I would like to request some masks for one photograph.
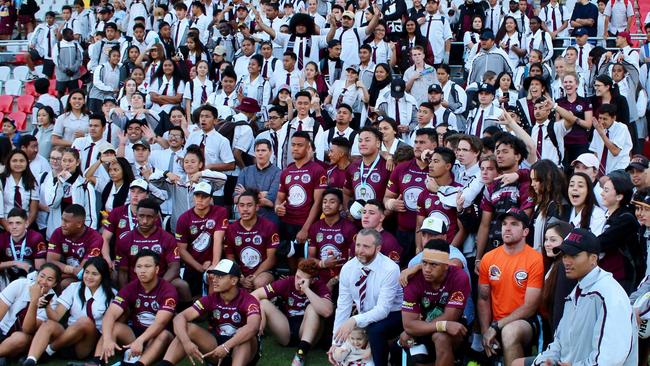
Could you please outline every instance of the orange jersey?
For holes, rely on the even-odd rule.
[[[506,253],[504,246],[500,246],[484,255],[480,263],[479,285],[489,285],[491,290],[492,320],[499,320],[509,315],[524,303],[526,288],[542,288],[544,280],[544,272],[543,259],[541,254],[527,244],[522,251],[514,255],[510,255]]]

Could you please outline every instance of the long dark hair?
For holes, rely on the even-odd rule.
[[[561,256],[559,255],[553,258],[548,257],[544,248],[542,248],[542,252],[546,271],[550,270],[545,281],[542,296],[542,304],[545,309],[549,310],[551,317],[554,312],[550,311],[555,306],[563,306],[560,304],[554,304],[554,298],[557,281],[559,264],[561,263]],[[544,234],[550,230],[554,230],[563,238],[569,234],[573,226],[567,222],[555,219],[551,219],[547,225]]]
[[[96,257],[91,257],[84,263],[83,268],[85,270],[91,265],[93,265],[101,275],[101,279],[100,286],[105,294],[106,300],[105,305],[107,309],[114,296],[114,294],[111,286],[111,282],[110,269],[105,259],[101,256],[94,256]],[[82,279],[79,289],[78,295],[81,300],[82,308],[86,301],[85,292],[86,286]]]
[[[513,21],[515,25],[515,30],[518,34],[520,32],[518,28],[518,24],[515,18],[511,16],[505,16],[503,20],[501,25],[496,33],[495,40],[496,45],[500,44],[503,39],[507,33],[506,26],[506,21],[509,19],[513,20]]]
[[[590,177],[584,173],[580,172],[577,172],[572,175],[572,177],[577,176],[581,177],[586,183],[587,189],[587,195],[585,199],[584,207],[580,213],[581,217],[580,222],[580,228],[589,228],[591,220],[591,218],[594,208],[597,204],[596,198],[593,189],[593,184]]]
[[[375,70],[380,67],[384,69],[387,74],[387,78],[383,81],[378,81],[373,73],[373,77],[369,90],[369,104],[374,106],[380,93],[382,89],[391,84],[393,76],[392,75],[391,69],[389,65],[385,63],[381,63],[376,65]]]
[[[56,116],[54,111],[53,111],[52,107],[48,106],[43,106],[38,109],[37,113],[43,110],[46,112],[49,118],[49,124],[52,125],[55,123]]]
[[[7,157],[4,162],[5,166],[4,172],[0,175],[0,179],[4,187],[8,178],[11,177],[11,172],[10,161],[14,155],[22,155],[26,161],[27,165],[25,171],[21,175],[23,186],[25,190],[30,191],[36,187],[36,180],[30,169],[29,164],[29,159],[26,153],[20,149],[15,149],[10,151]]]
[[[67,153],[71,154],[79,163],[75,171],[76,172],[72,172],[72,176],[69,179],[69,181],[75,181],[78,176],[82,175],[81,165],[81,161],[79,153],[76,149],[68,147],[69,148],[65,148],[62,154],[63,156]]]
[[[543,159],[534,163],[531,167],[531,172],[534,171],[536,180],[540,181],[540,193],[535,192],[531,184],[529,188],[529,194],[534,204],[538,206],[541,214],[545,217],[548,215],[548,210],[551,204],[555,204],[560,216],[563,214],[563,205],[566,201],[567,190],[565,177],[562,171],[558,168],[556,164],[547,159]]]
[[[177,90],[178,86],[183,78],[182,72],[177,63],[170,59],[164,59],[160,64],[154,75],[154,78],[163,80],[162,79],[164,75],[163,66],[165,62],[171,62],[173,66],[173,71],[172,75],[173,81],[173,86],[174,90]]]
[[[190,145],[186,148],[185,157],[189,154],[194,154],[199,160],[202,166],[202,169],[205,169],[205,158],[201,149],[198,145],[194,144]]]
[[[66,105],[64,110],[66,114],[72,112],[71,99],[71,97],[75,94],[81,94],[83,98],[84,102],[84,103],[81,109],[81,113],[85,115],[89,114],[85,100],[86,100],[86,93],[81,89],[78,89],[71,91],[68,97]]]
[[[130,184],[135,178],[130,164],[126,158],[122,157],[117,157],[116,160],[117,164],[119,165],[122,170],[123,176],[123,185],[127,186],[127,188]]]

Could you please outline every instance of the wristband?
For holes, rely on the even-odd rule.
[[[447,321],[437,321],[436,324],[436,331],[439,332],[446,332]]]

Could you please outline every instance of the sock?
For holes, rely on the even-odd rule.
[[[163,360],[158,363],[158,366],[175,366],[172,363],[166,360]]]
[[[45,350],[46,353],[50,356],[54,355],[56,351],[51,347],[52,346],[48,344]]]
[[[309,342],[301,340],[298,347],[298,350],[302,350],[303,355],[306,355],[309,351],[311,347],[311,345]]]
[[[138,361],[134,363],[134,366],[144,366],[144,364],[142,362]]]
[[[107,364],[99,357],[97,356],[92,358],[92,362],[98,365],[104,366]]]
[[[26,360],[30,360],[30,359],[34,361],[36,364],[37,360],[36,357],[32,356],[28,356],[26,359]]]

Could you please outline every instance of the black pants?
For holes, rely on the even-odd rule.
[[[401,333],[403,329],[401,311],[393,311],[395,312],[390,312],[386,318],[377,322],[371,324],[366,327],[366,331],[368,335],[368,339],[372,353],[373,361],[376,366],[388,366],[388,357],[389,351],[388,342],[398,337]]]
[[[403,252],[400,261],[400,267],[405,269],[410,260],[415,256],[415,231],[406,231],[396,230],[396,238],[398,242],[403,249]]]

